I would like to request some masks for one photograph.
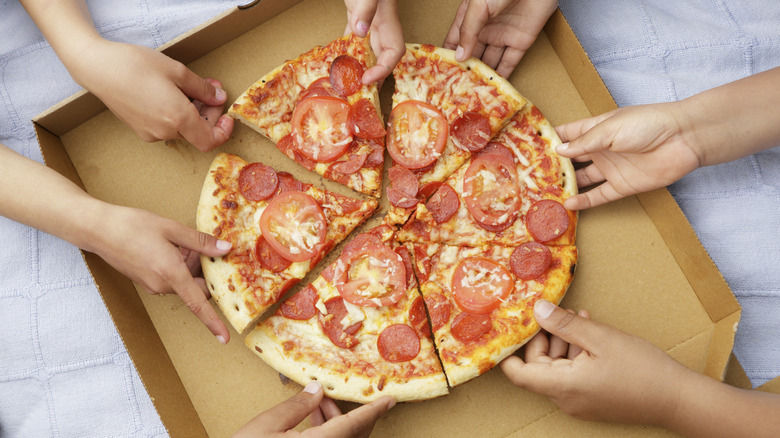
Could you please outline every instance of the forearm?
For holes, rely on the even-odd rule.
[[[780,100],[780,67],[700,93],[679,102],[680,108],[685,115],[685,126],[681,127],[688,142],[697,152],[702,166],[718,164],[744,157],[780,144],[780,117],[776,109]]]
[[[84,249],[93,250],[94,241],[90,233],[93,228],[90,224],[96,223],[107,205],[93,198],[72,182],[52,169],[16,153],[5,146],[0,145],[0,186],[11,189],[4,190],[0,202],[0,215],[59,237]]]
[[[736,388],[699,374],[691,373],[693,377],[681,383],[680,397],[675,414],[668,417],[664,426],[688,437],[705,437],[709,438],[742,436],[759,437],[774,437],[780,429],[780,418],[777,414],[780,410],[780,396],[753,390],[745,390]]]

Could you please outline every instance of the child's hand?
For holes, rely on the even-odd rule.
[[[580,419],[661,425],[675,411],[681,384],[688,374],[694,374],[662,351],[644,340],[587,318],[587,313],[563,310],[547,301],[541,300],[534,306],[534,316],[544,330],[538,334],[526,345],[524,360],[512,355],[500,363],[501,369],[515,385],[549,397],[566,413]]]
[[[235,434],[234,438],[304,436],[328,438],[329,437],[337,438],[348,437],[353,438],[369,436],[377,420],[395,404],[395,400],[390,396],[386,396],[343,415],[336,404],[331,399],[324,397],[320,385],[313,381],[301,392],[272,408],[258,415]],[[310,416],[312,427],[301,433],[291,429],[298,425],[306,416]]]
[[[461,62],[472,56],[478,58],[495,69],[501,76],[508,77],[535,40],[549,18],[557,7],[557,0],[462,0],[444,43],[445,48],[456,50],[456,59]]]
[[[579,161],[593,161],[590,165],[576,171],[577,183],[581,188],[604,182],[591,190],[577,195],[567,200],[564,205],[571,210],[586,209],[631,195],[667,186],[701,165],[701,154],[688,140],[686,134],[686,116],[681,113],[676,103],[669,103],[622,108],[602,115],[566,124],[555,128],[564,143],[557,149],[560,155]]]
[[[143,210],[104,204],[99,218],[99,225],[92,229],[92,242],[86,249],[96,253],[118,270],[152,294],[178,294],[186,305],[222,343],[227,343],[230,336],[228,330],[208,301],[210,294],[203,279],[198,277],[200,270],[199,254],[215,257],[225,255],[231,249],[231,244],[185,226],[177,222]]]
[[[348,14],[348,23],[344,34],[353,33],[364,38],[371,31],[371,45],[377,57],[377,65],[364,72],[362,80],[364,84],[370,84],[378,81],[381,87],[381,82],[389,75],[405,52],[405,44],[398,13],[396,0],[345,0]]]
[[[112,42],[96,37],[83,53],[79,62],[71,62],[71,72],[76,80],[95,95],[120,119],[145,141],[154,141],[172,139],[185,139],[202,151],[208,151],[226,142],[230,137],[233,127],[233,118],[223,114],[226,95],[218,81],[211,79],[202,79],[182,64],[153,49],[141,46]]]

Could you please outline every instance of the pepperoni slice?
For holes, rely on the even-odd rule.
[[[371,148],[366,161],[365,166],[370,168],[381,166],[384,162],[384,148],[382,143],[378,144],[374,141],[370,141]]]
[[[360,342],[354,335],[362,326],[362,321],[345,328],[342,326],[341,321],[348,313],[342,297],[332,297],[324,303],[327,311],[325,315],[320,314],[319,322],[323,331],[334,344],[341,348],[350,349],[355,347]]]
[[[513,152],[509,148],[504,145],[500,143],[494,142],[490,142],[487,146],[478,153],[479,156],[486,155],[496,155],[501,156],[509,160],[514,162],[515,157]]]
[[[422,282],[427,280],[431,272],[431,261],[424,248],[415,244],[414,249],[414,254],[416,263],[418,278]],[[413,223],[419,223],[414,221]]]
[[[333,90],[328,77],[323,77],[316,80],[305,90],[300,93],[298,97],[298,102],[299,102],[309,97],[318,96],[335,96],[336,94]]]
[[[436,292],[428,295],[425,298],[425,302],[430,318],[432,326],[432,330],[435,332],[449,321],[451,312],[451,305],[449,300],[441,293]]]
[[[418,198],[426,202],[432,197],[443,183],[444,182],[437,181],[433,181],[425,184],[418,192]]]
[[[492,322],[490,316],[486,314],[476,315],[464,312],[457,315],[454,319],[451,328],[451,333],[454,338],[462,343],[468,343],[474,341],[484,334],[488,333],[492,327]]]
[[[405,167],[396,165],[392,167],[387,171],[391,186],[412,197],[416,197],[419,190],[419,182],[415,174]]]
[[[435,221],[440,224],[448,221],[458,210],[460,206],[459,197],[451,186],[445,183],[443,183],[440,187],[428,201],[425,206],[430,210]]]
[[[382,330],[377,340],[377,348],[379,353],[382,358],[389,362],[406,362],[412,360],[419,354],[420,348],[420,341],[418,335],[412,327],[404,324],[394,324]]]
[[[370,139],[385,138],[386,131],[374,105],[368,98],[363,98],[351,105],[348,115],[348,120],[354,136],[366,139]]]
[[[388,188],[387,193],[389,202],[393,205],[400,208],[410,208],[415,206],[419,201],[416,197],[410,196],[400,190],[393,188]]]
[[[412,262],[410,254],[407,248],[403,246],[398,246],[394,250],[401,258],[403,262],[404,266],[406,270],[406,286],[408,290],[413,284],[414,276]]]
[[[552,257],[550,249],[541,243],[535,242],[527,242],[515,248],[510,257],[510,267],[513,273],[519,278],[524,281],[531,280],[540,276],[546,272],[551,265],[552,261]]]
[[[356,172],[361,169],[366,161],[367,157],[367,153],[362,153],[360,154],[352,155],[345,161],[339,161],[331,165],[331,170],[338,173],[346,175],[352,174]]]
[[[261,163],[250,163],[241,169],[238,180],[240,193],[248,200],[257,202],[267,199],[276,192],[279,181],[276,171],[272,168]]]
[[[286,172],[278,172],[279,183],[278,188],[278,194],[290,191],[299,191],[304,192],[308,189],[309,185],[301,182],[293,177],[290,173]]]
[[[308,170],[313,170],[316,166],[316,162],[306,157],[297,150],[291,133],[281,138],[277,144],[277,148],[287,156],[300,164]]]
[[[431,331],[426,314],[422,296],[418,296],[413,302],[409,310],[409,322],[417,331],[419,333],[426,338],[431,336]]]
[[[536,202],[529,210],[526,217],[526,224],[529,232],[534,239],[540,242],[548,242],[553,240],[565,233],[569,226],[570,219],[567,211],[562,204],[554,200],[547,199]]]
[[[502,301],[514,290],[514,282],[510,272],[494,261],[485,257],[470,257],[461,261],[456,267],[453,274],[451,286],[456,304],[464,311],[474,314],[485,314],[489,313],[499,306]]]
[[[265,238],[261,235],[257,240],[255,250],[256,255],[262,266],[273,272],[279,272],[284,270],[291,265],[291,261],[286,259],[267,242]]]
[[[309,284],[295,295],[282,303],[280,309],[283,316],[290,319],[299,320],[307,320],[313,317],[317,312],[316,303],[319,297],[315,288],[310,284]]]
[[[329,79],[334,91],[338,94],[344,97],[350,96],[360,90],[362,86],[363,66],[358,60],[348,55],[341,55],[334,59],[331,65]]]
[[[492,131],[487,117],[479,113],[473,112],[467,112],[454,121],[452,125],[452,134],[455,145],[465,150],[472,152],[477,152],[484,148],[490,141]]]

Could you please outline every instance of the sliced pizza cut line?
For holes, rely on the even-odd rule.
[[[198,230],[231,242],[234,248],[224,257],[201,257],[201,263],[208,288],[223,313],[236,330],[241,333],[255,321],[291,287],[306,275],[321,259],[331,249],[371,215],[377,208],[377,201],[348,198],[298,181],[286,172],[277,172],[272,168],[261,163],[249,163],[233,154],[219,154],[213,161],[203,186],[197,212],[196,223]]]

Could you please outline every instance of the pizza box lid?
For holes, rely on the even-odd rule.
[[[739,305],[669,193],[662,189],[581,212],[577,244],[580,252],[578,268],[563,306],[589,310],[593,318],[647,339],[690,368],[723,380],[740,314]],[[150,296],[93,254],[83,254],[112,318],[165,426],[173,436],[228,436],[254,416],[301,390],[298,384],[287,382],[243,345],[242,336],[233,331],[230,345],[221,346],[175,296]],[[232,152],[249,160],[261,160],[304,181],[345,194],[352,192],[301,168],[255,132],[237,122],[232,139],[218,150],[202,154],[181,140],[144,144],[92,95],[83,91],[34,118],[38,139],[47,164],[83,186],[91,195],[109,202],[146,209],[193,227],[200,190],[211,160],[220,151]],[[342,35],[346,24],[343,0],[279,0],[259,2],[230,10],[161,48],[166,54],[181,61],[201,76],[220,78],[231,102],[258,78],[288,59]],[[657,428],[585,422],[569,418],[547,399],[515,387],[496,368],[435,400],[397,405],[377,423],[373,436],[548,436],[553,434],[607,436],[666,436],[670,433]],[[557,11],[509,80],[556,125],[614,109],[616,105],[561,13]],[[406,41],[441,45],[459,4],[457,0],[420,1],[398,0]],[[387,81],[381,93],[385,117],[389,113],[392,80]],[[300,284],[307,284],[328,262],[328,258]],[[384,209],[364,226],[378,223]],[[341,403],[343,410],[356,405]]]

